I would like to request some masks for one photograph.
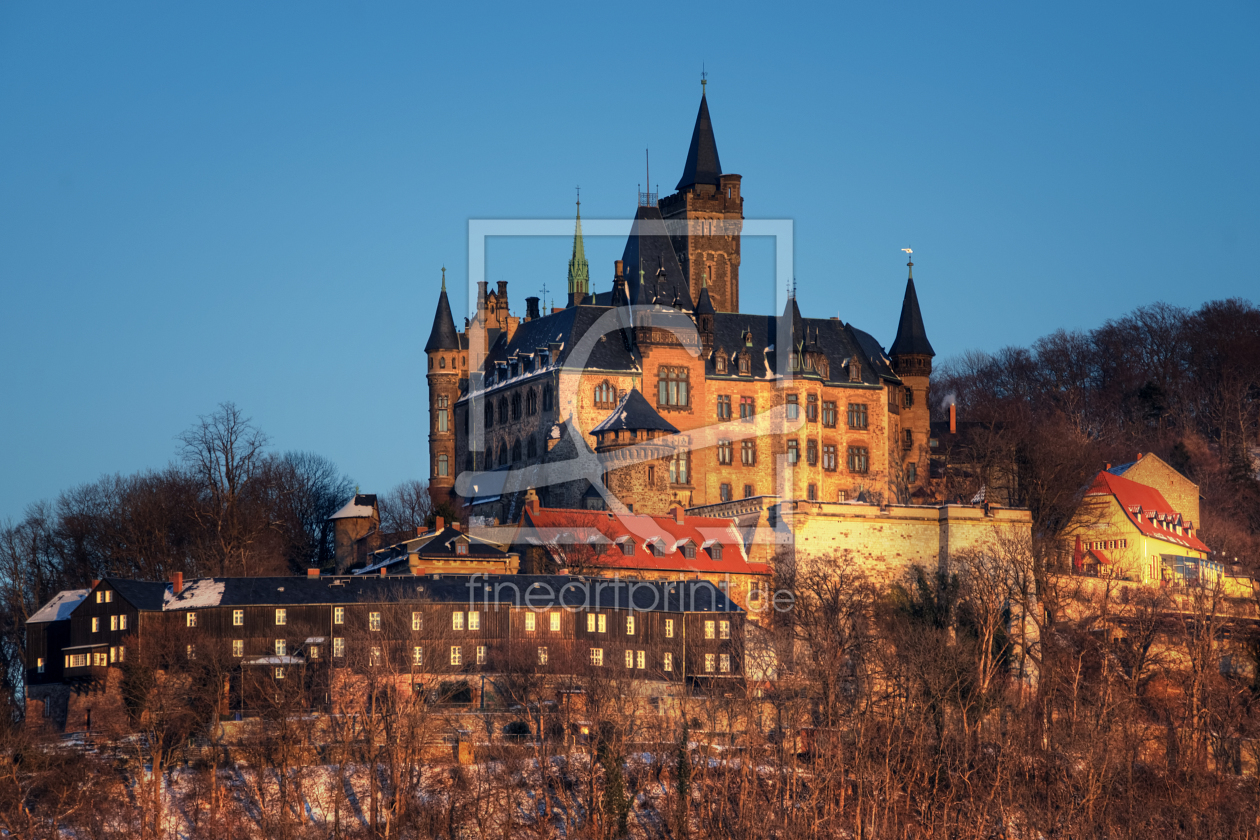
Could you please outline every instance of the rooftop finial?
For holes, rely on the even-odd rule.
[[[577,199],[576,204],[580,208],[580,185],[576,186]],[[580,209],[579,210],[579,216],[580,214]]]
[[[441,286],[443,291],[445,291],[445,266],[443,266],[441,270],[442,272],[442,277]]]
[[[702,97],[705,93],[705,91],[707,84],[707,73],[704,68],[704,64],[702,61],[702,72],[701,76],[702,82]]]
[[[909,271],[909,279],[912,279],[913,274],[912,273],[913,264],[912,259],[912,249],[908,248],[903,248],[902,251],[907,253],[909,260],[907,264]]]

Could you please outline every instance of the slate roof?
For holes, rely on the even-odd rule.
[[[715,314],[716,310],[712,303],[707,286],[703,286],[701,290],[695,311],[697,315],[710,315]]]
[[[530,606],[542,609],[559,606],[577,608],[628,609],[632,592],[635,609],[680,612],[739,612],[743,611],[713,585],[703,581],[620,582],[576,576],[546,575],[446,575],[415,577],[267,577],[198,579],[222,584],[221,595],[216,603],[196,602],[196,608],[224,606],[285,606],[372,603],[436,603],[469,604],[471,598],[479,605],[524,605],[528,593]],[[168,610],[188,609],[176,595],[167,606]]]
[[[444,282],[442,286],[431,332],[424,348],[426,354],[435,350],[458,350],[461,346],[460,336],[456,330]]]
[[[364,568],[354,571],[355,575],[367,573],[409,562],[411,556],[418,556],[420,560],[463,561],[489,560],[508,561],[509,553],[502,545],[472,535],[451,526],[446,526],[441,532],[433,531],[374,552],[370,561]],[[467,554],[456,554],[456,545],[461,539],[468,544]]]
[[[641,206],[637,210],[622,257],[631,303],[643,305],[658,303],[671,307],[677,299],[682,310],[689,312],[694,309],[690,294],[690,286],[683,273],[660,210],[654,206]]]
[[[654,430],[663,431],[673,434],[680,431],[662,417],[637,389],[631,389],[607,417],[591,430],[592,434],[618,430]]]
[[[912,354],[935,356],[934,351],[927,337],[912,277],[908,279],[896,337],[889,352],[890,355]]]
[[[867,334],[838,320],[801,318],[798,330],[792,333],[794,342],[804,344],[807,331],[810,341],[815,341],[828,360],[830,381],[848,381],[844,363],[855,355],[862,361],[861,382],[871,385],[879,384],[882,379],[898,380],[877,342]],[[776,365],[779,317],[718,311],[714,316],[713,348],[732,356],[747,349],[751,358],[751,377],[755,379],[767,378],[775,373],[766,364]],[[746,348],[744,336],[746,331],[751,333],[751,343]],[[737,367],[731,367],[729,377],[736,378]],[[711,360],[708,366],[708,375],[714,375]],[[813,374],[802,371],[805,378]]]
[[[722,172],[706,97],[703,93],[701,99],[687,158],[682,176],[676,187],[676,191],[681,191],[691,186],[699,184],[719,185]]]
[[[535,353],[553,341],[561,344],[558,361],[562,365],[567,364],[573,348],[581,339],[609,309],[602,306],[579,305],[520,324],[509,342],[502,333],[487,355],[487,370],[493,369],[495,362],[508,360],[513,354]],[[627,371],[637,369],[636,360],[615,332],[610,332],[604,341],[595,341],[583,367],[589,369]]]
[[[26,624],[39,623],[47,623],[69,619],[70,615],[77,606],[85,600],[92,590],[88,589],[76,589],[74,590],[64,590],[59,592],[27,620]]]
[[[152,582],[113,578],[107,578],[103,580],[125,600],[138,610],[147,611],[159,611],[163,609],[163,604],[168,592],[169,584],[160,582]]]

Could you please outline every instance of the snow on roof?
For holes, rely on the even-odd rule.
[[[189,582],[178,595],[173,595],[170,591],[166,591],[162,609],[166,611],[214,607],[220,604],[224,591],[225,583],[224,579],[202,578]]]
[[[68,619],[73,610],[88,597],[91,591],[90,589],[61,590],[47,603],[27,620],[27,623],[45,623]]]
[[[249,665],[279,665],[304,664],[305,660],[300,657],[285,655],[273,655],[244,660],[242,664]]]
[[[373,516],[375,510],[372,503],[376,497],[363,494],[357,494],[335,513],[330,516],[330,520],[349,518],[368,518]]]

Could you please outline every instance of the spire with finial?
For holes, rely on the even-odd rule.
[[[436,350],[446,351],[459,349],[459,338],[454,322],[445,285],[445,267],[442,271],[442,284],[434,320],[430,336],[424,349],[427,354]]]
[[[573,249],[568,271],[568,282],[569,304],[573,305],[580,304],[589,294],[589,265],[585,256],[580,214],[580,187],[578,187],[577,200],[577,208]]]
[[[926,335],[912,273],[913,261],[906,263],[910,272],[908,279],[896,336],[888,354],[893,357],[910,355],[932,357],[935,353]],[[912,249],[900,249],[912,257]]]
[[[683,175],[675,189],[680,192],[695,185],[706,185],[719,186],[722,171],[706,98],[707,74],[702,71],[702,96],[695,124]]]

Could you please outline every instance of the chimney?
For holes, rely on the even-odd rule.
[[[435,532],[440,533],[445,527],[444,517],[438,515],[435,519]]]
[[[382,577],[388,576],[387,575],[387,567],[383,567],[379,570]]]
[[[675,502],[672,511],[673,519],[676,524],[683,524],[684,518],[684,510],[680,503]]]
[[[172,590],[173,594],[177,595],[182,591],[183,585],[183,572],[176,572],[171,576]]]
[[[1075,571],[1080,572],[1083,567],[1083,549],[1080,535],[1078,534],[1075,539],[1074,553],[1073,558],[1073,567]]]
[[[498,304],[501,309],[506,310],[508,309],[508,295],[507,291],[508,281],[497,281],[497,292]]]
[[[95,579],[91,581],[90,588],[94,590],[100,583],[100,579]]]
[[[619,259],[615,261],[615,278],[619,278],[622,277],[624,268],[623,261]]]
[[[457,520],[451,522],[451,527],[458,532],[462,532],[462,524]]]
[[[1139,451],[1136,456],[1135,461],[1140,461],[1144,455]]]
[[[421,536],[426,532],[423,526],[417,526],[415,529],[415,536]]]
[[[551,314],[559,313],[564,311],[564,307],[557,307],[553,306],[551,309]]]
[[[535,320],[540,318],[540,310],[539,308],[540,298],[536,297],[527,297],[526,300],[527,306],[526,317],[531,320]]]
[[[307,568],[307,578],[319,578],[321,574],[321,570],[318,568]]]
[[[1112,467],[1112,463],[1108,462],[1106,462],[1104,468],[1105,471],[1110,471]]]
[[[525,509],[532,514],[537,514],[539,510],[540,504],[536,491],[533,487],[528,488],[524,497],[524,501]]]
[[[950,402],[949,409],[949,428],[950,434],[956,434],[956,404]]]

